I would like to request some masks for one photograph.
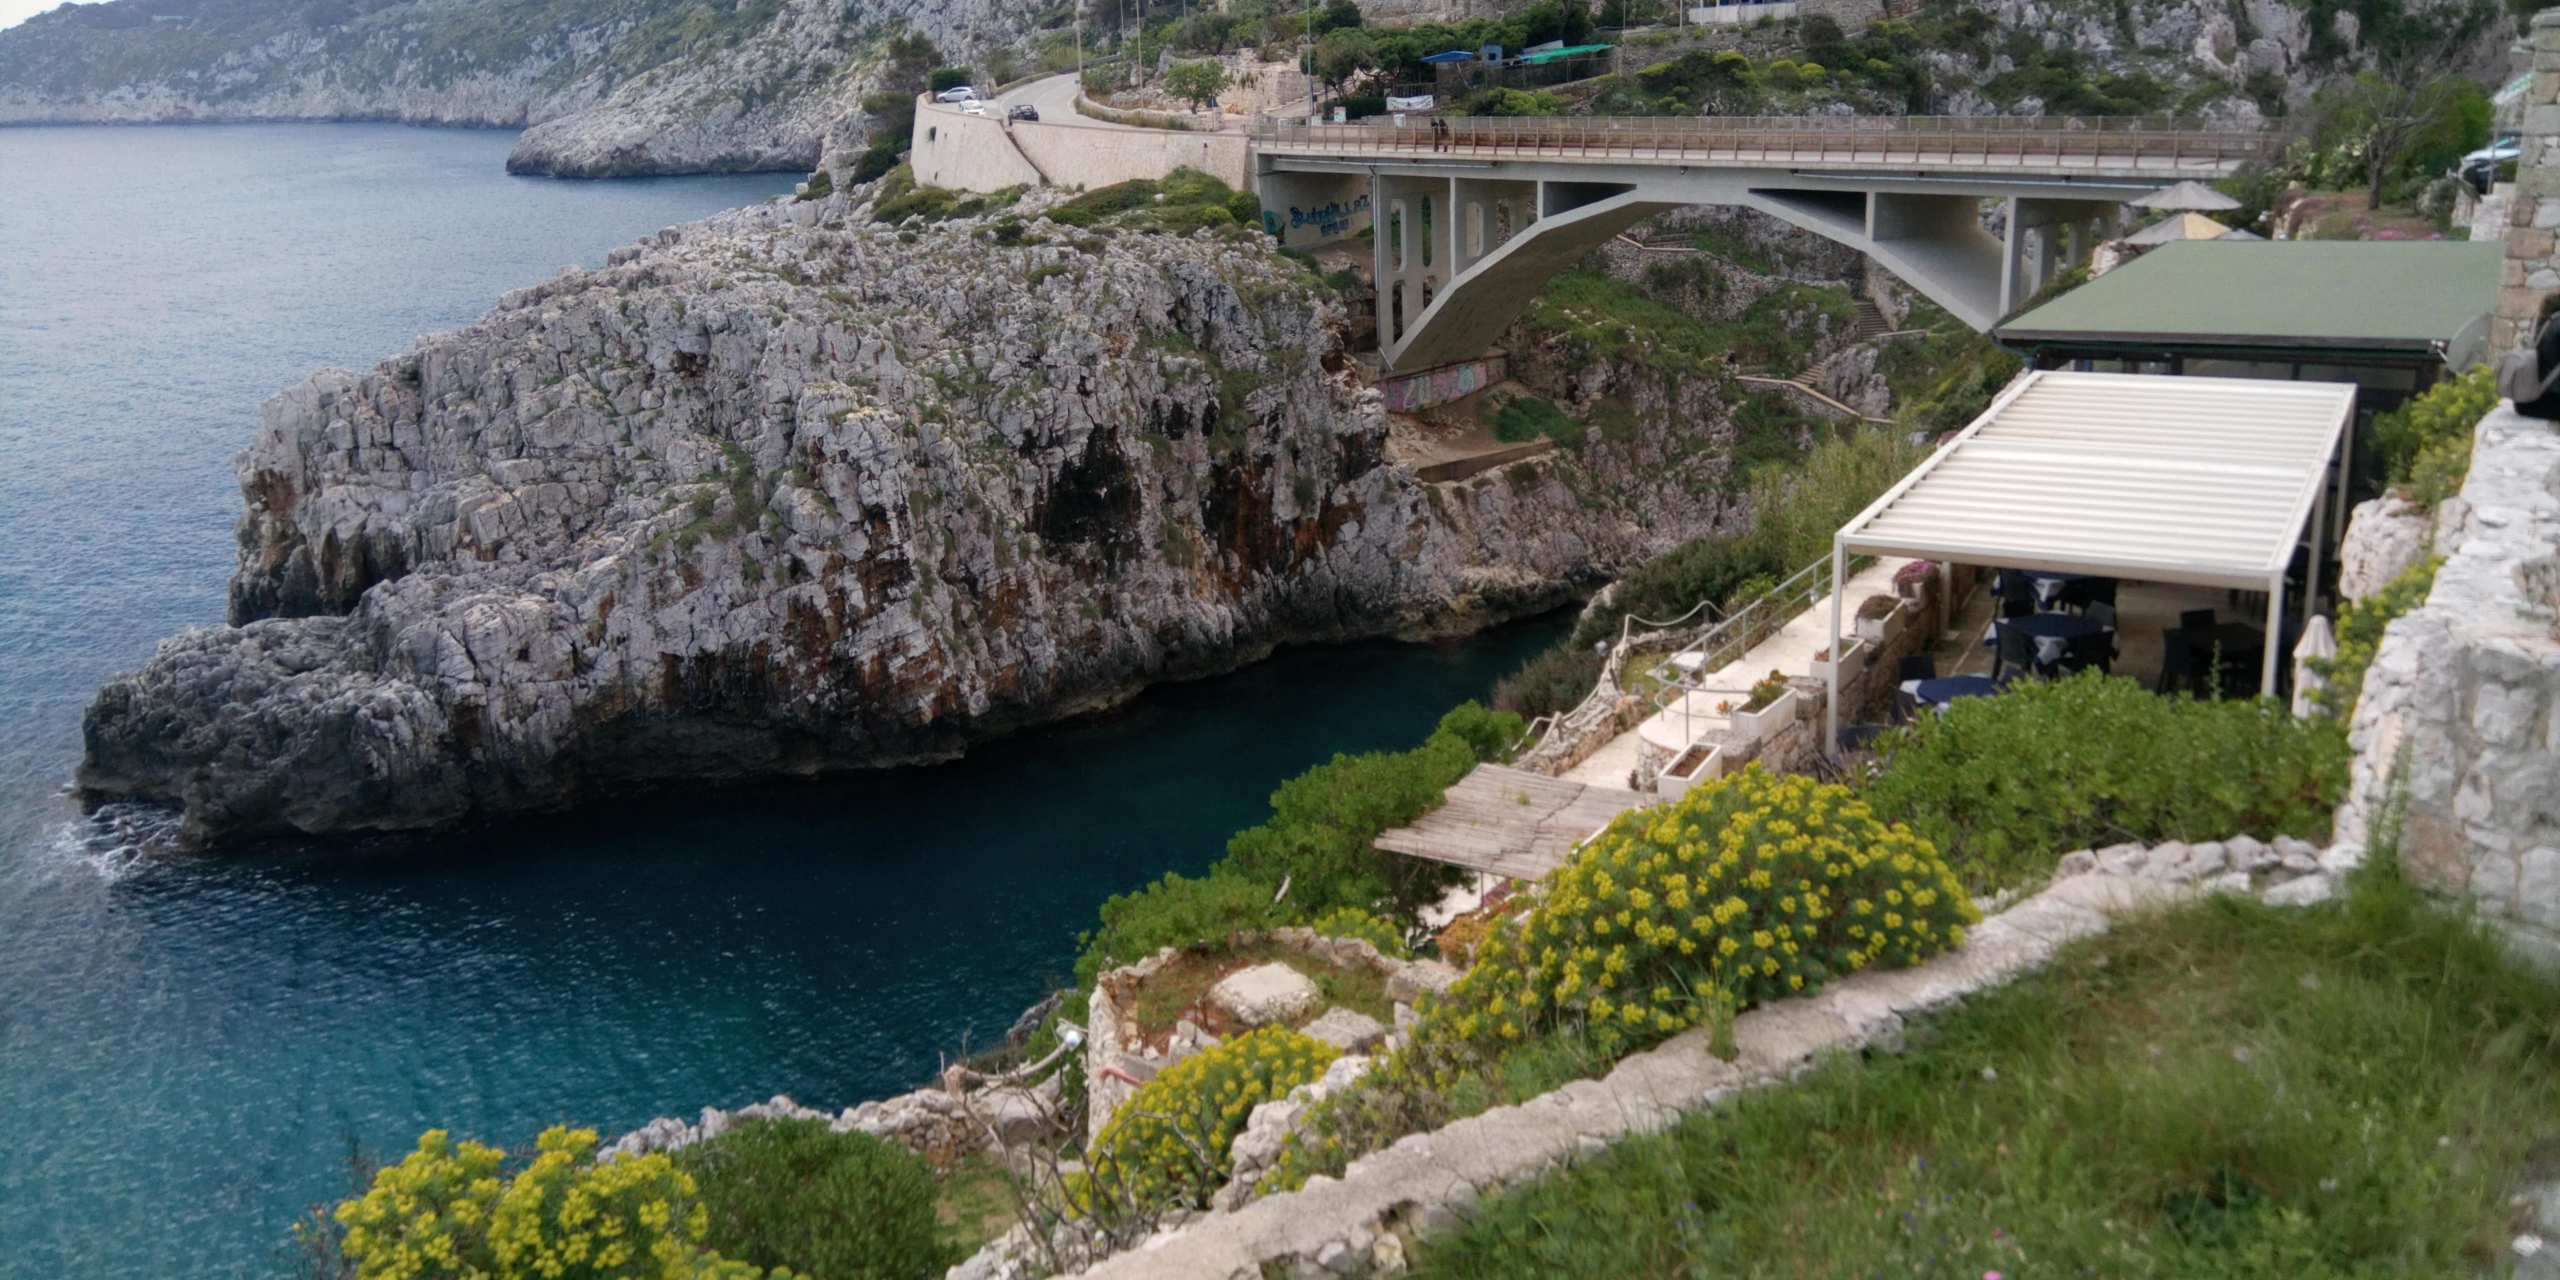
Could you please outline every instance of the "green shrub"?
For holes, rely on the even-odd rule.
[[[2498,402],[2491,369],[2484,365],[2460,376],[2442,381],[2399,409],[2377,416],[2367,437],[2376,464],[2388,483],[2403,490],[2412,502],[2429,509],[2458,490],[2467,471],[2474,427]]]
[[[1399,929],[1373,914],[1355,907],[1342,907],[1325,913],[1314,920],[1309,927],[1318,935],[1342,939],[1355,939],[1368,942],[1388,958],[1409,958],[1410,952]]]
[[[1750,532],[1735,536],[1711,535],[1682,545],[1624,575],[1606,603],[1589,611],[1577,626],[1572,641],[1581,647],[1618,639],[1625,615],[1662,622],[1686,614],[1704,600],[1731,610],[1752,596],[1751,580],[1765,576],[1770,583],[1829,553],[1833,532],[1916,466],[1926,451],[1893,429],[1878,429],[1822,441],[1795,465],[1767,468],[1749,478],[1748,507],[1755,515]]]
[[[798,202],[808,202],[822,200],[833,194],[833,181],[831,173],[823,167],[814,172],[805,184],[802,193],[796,197]]]
[[[751,1121],[676,1154],[676,1165],[694,1178],[708,1215],[703,1242],[726,1257],[838,1280],[905,1280],[936,1275],[961,1259],[944,1241],[936,1215],[936,1183],[923,1162],[902,1148],[863,1133],[835,1133],[820,1119]]]
[[[2341,730],[2329,720],[2299,721],[2275,701],[2207,701],[2157,696],[2135,681],[2087,672],[2061,680],[2021,682],[1994,697],[1963,699],[1878,741],[1884,768],[1864,794],[1879,818],[1908,825],[1945,852],[1968,888],[1979,893],[2040,880],[2064,852],[2116,843],[2322,834],[2343,787],[2348,753]]]
[[[1597,644],[1578,644],[1570,637],[1529,660],[1519,670],[1497,682],[1493,695],[1494,707],[1531,719],[1561,713],[1579,705],[1593,691],[1605,666],[1605,655]]]
[[[1516,741],[1525,727],[1515,714],[1487,711],[1471,701],[1447,714],[1424,745],[1409,751],[1341,755],[1282,784],[1272,797],[1273,818],[1232,837],[1223,866],[1262,882],[1290,884],[1290,900],[1302,912],[1319,912],[1341,906],[1384,909],[1398,917],[1409,917],[1451,883],[1456,869],[1375,850],[1375,837],[1440,805],[1447,788],[1482,761],[1499,757]]]
[[[1580,442],[1584,428],[1550,401],[1540,397],[1523,395],[1504,400],[1492,418],[1492,430],[1497,439],[1506,443],[1523,443],[1546,437],[1569,447]]]
[[[1205,1207],[1209,1195],[1226,1182],[1231,1165],[1229,1149],[1257,1104],[1281,1098],[1296,1086],[1317,1080],[1339,1051],[1291,1029],[1265,1027],[1214,1046],[1173,1065],[1143,1085],[1106,1124],[1088,1151],[1082,1189],[1087,1209],[1098,1216],[1149,1213],[1170,1207]]]
[[[1170,872],[1153,884],[1107,899],[1100,908],[1100,928],[1084,935],[1075,974],[1079,986],[1089,989],[1102,972],[1141,960],[1168,946],[1182,946],[1287,922],[1284,911],[1272,903],[1277,881],[1267,882],[1234,872],[1216,871],[1196,878]]]
[[[948,65],[933,69],[929,74],[927,87],[928,91],[938,94],[944,91],[970,84],[972,79],[972,70],[966,66]]]
[[[2426,602],[2442,557],[2429,557],[2413,565],[2371,595],[2345,605],[2339,612],[2336,631],[2337,653],[2333,658],[2312,660],[2312,671],[2322,679],[2322,686],[2312,697],[2321,712],[2343,723],[2352,721],[2364,681],[2388,624]]]
[[[661,1152],[595,1163],[596,1132],[555,1127],[539,1135],[536,1157],[510,1178],[503,1178],[504,1153],[476,1142],[454,1143],[445,1130],[429,1130],[402,1162],[378,1170],[364,1195],[338,1204],[333,1216],[342,1233],[338,1246],[359,1280],[536,1280],[667,1280],[755,1280],[765,1272],[748,1263],[723,1259],[705,1245],[708,1216],[693,1179]]]

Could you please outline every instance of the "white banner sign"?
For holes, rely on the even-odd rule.
[[[1386,108],[1391,111],[1429,111],[1435,107],[1435,95],[1426,94],[1408,97],[1389,96],[1385,100]]]

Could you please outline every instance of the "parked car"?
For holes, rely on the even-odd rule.
[[[959,102],[959,109],[966,114],[982,116],[986,114],[986,106],[984,102],[974,98]]]
[[[1040,116],[1036,107],[1028,104],[1019,104],[1010,109],[1007,117],[1009,121],[1030,122],[1039,122]]]
[[[2486,194],[2497,180],[2502,166],[2520,159],[2521,141],[2519,133],[2500,134],[2487,146],[2469,153],[2461,160],[2458,171],[2462,179],[2472,185],[2475,191]]]
[[[978,95],[973,86],[961,85],[941,92],[937,96],[937,101],[945,103],[959,103],[978,99]]]

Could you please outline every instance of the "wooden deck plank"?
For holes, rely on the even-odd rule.
[[[1582,784],[1498,765],[1481,765],[1450,788],[1444,804],[1409,825],[1383,832],[1374,844],[1383,850],[1518,879],[1538,880],[1554,870],[1585,839],[1624,812],[1654,803],[1652,798],[1630,791]]]

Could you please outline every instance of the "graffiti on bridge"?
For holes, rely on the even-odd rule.
[[[1292,205],[1287,212],[1285,226],[1290,232],[1312,227],[1317,239],[1330,238],[1347,234],[1355,229],[1355,220],[1370,209],[1370,197],[1364,193],[1347,202],[1335,201],[1310,209]],[[1291,238],[1283,232],[1282,214],[1275,210],[1266,210],[1263,215],[1267,231],[1285,240]]]

